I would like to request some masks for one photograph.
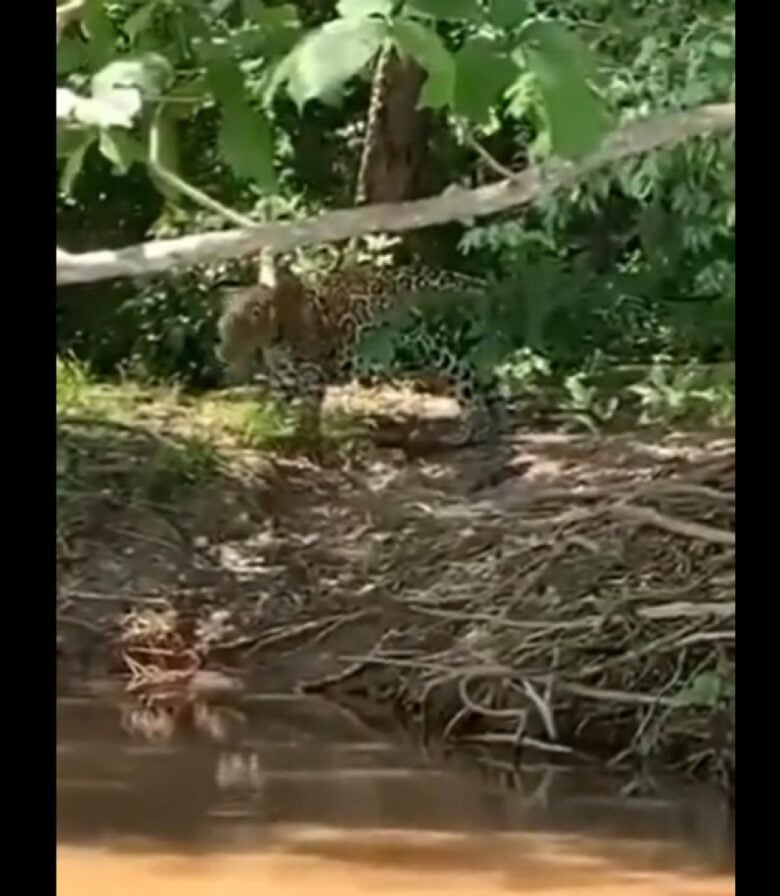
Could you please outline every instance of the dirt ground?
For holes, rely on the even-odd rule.
[[[417,451],[381,447],[322,463],[231,447],[229,462],[216,474],[163,497],[136,487],[159,450],[154,428],[75,420],[61,423],[60,437],[77,469],[60,495],[58,638],[60,685],[109,677],[167,712],[176,700],[193,704],[238,687],[268,691],[315,690],[351,704],[364,715],[390,717],[428,739],[460,744],[513,762],[527,748],[567,761],[597,754],[629,767],[651,756],[688,773],[733,778],[734,646],[734,440],[731,432],[582,436],[517,430],[497,450]]]

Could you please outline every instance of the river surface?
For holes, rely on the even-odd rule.
[[[153,743],[123,731],[117,708],[105,701],[73,696],[58,700],[57,790],[58,835],[57,866],[59,896],[250,896],[356,894],[386,896],[535,894],[685,896],[726,896],[735,892],[728,812],[714,795],[680,788],[651,799],[620,798],[620,782],[542,766],[524,769],[514,790],[507,789],[469,772],[435,764],[409,747],[387,742],[329,704],[295,698],[256,698],[243,703],[240,734],[224,735],[222,745],[186,731],[167,743]]]

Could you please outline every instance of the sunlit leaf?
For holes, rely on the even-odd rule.
[[[395,0],[340,0],[337,4],[337,10],[340,16],[344,18],[357,17],[366,17],[370,15],[374,15],[391,16],[395,4]]]
[[[482,11],[477,0],[407,0],[406,8],[435,19],[446,20],[460,20],[477,21],[482,18]]]
[[[117,34],[112,22],[107,14],[105,0],[85,0],[84,8],[81,14],[81,22],[88,38],[88,46],[87,51],[91,60],[94,65],[103,65],[115,52]]]
[[[134,142],[130,140],[126,134],[120,131],[103,130],[100,134],[98,147],[101,153],[114,167],[118,173],[125,174],[133,163],[138,160],[138,151]]]
[[[410,20],[400,20],[393,24],[393,37],[402,55],[412,57],[428,74],[422,90],[419,103],[420,107],[441,108],[453,102],[455,87],[455,61],[436,32],[421,24]]]
[[[96,138],[97,132],[90,130],[84,130],[77,133],[72,132],[74,143],[67,154],[65,164],[59,182],[60,191],[66,195],[70,195],[75,181],[81,171],[86,153]]]
[[[78,105],[79,99],[78,94],[67,88],[56,88],[56,116],[58,120],[66,120],[72,117]]]
[[[135,88],[144,99],[157,99],[173,81],[174,77],[172,66],[164,56],[156,53],[145,53],[135,57],[127,58],[110,63],[95,74],[92,79],[91,88],[94,97],[99,98],[109,95],[123,88]]]
[[[127,18],[122,27],[122,29],[133,42],[139,34],[147,30],[153,22],[155,13],[160,3],[160,0],[148,0],[148,2],[142,5]]]
[[[134,120],[141,110],[142,106],[142,99],[139,91],[134,88],[119,88],[98,98],[83,100],[79,106],[78,117],[83,122],[96,124],[102,127],[132,127]]]
[[[328,23],[307,38],[295,48],[283,63],[280,80],[287,83],[287,90],[300,109],[310,100],[329,97],[354,75],[361,71],[377,52],[386,34],[386,24],[378,19],[340,19]]]
[[[491,108],[499,99],[514,80],[517,74],[517,68],[506,53],[501,52],[490,38],[477,37],[467,43],[455,56],[455,74],[454,111],[476,124],[483,124],[489,121]]]
[[[595,91],[596,67],[586,48],[575,35],[555,22],[535,20],[523,29],[521,37],[523,54],[538,86],[548,127],[553,152],[567,158],[579,158],[595,150],[611,126],[612,120],[605,103]]]
[[[539,92],[533,73],[529,72],[522,72],[507,91],[508,100],[507,111],[516,118],[521,118],[530,112],[539,102]]]
[[[82,97],[65,88],[58,88],[56,93],[57,99],[56,115],[58,120],[77,122],[85,125],[103,128],[120,127],[128,128],[132,126],[135,118],[142,106],[140,94],[135,88],[119,88],[98,98]]]

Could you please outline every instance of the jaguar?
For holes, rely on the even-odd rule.
[[[432,325],[425,311],[425,297],[446,302],[450,296],[483,292],[487,282],[469,275],[417,266],[386,267],[364,264],[307,277],[306,282],[281,265],[272,280],[228,293],[219,322],[219,354],[234,379],[248,379],[259,355],[272,393],[285,401],[299,403],[301,432],[317,440],[320,436],[321,410],[327,386],[355,380],[388,381],[398,370],[393,358],[366,361],[363,346],[402,315],[403,366],[420,374],[432,373],[445,383],[446,389],[458,403],[463,414],[452,440],[458,444],[479,443],[495,437],[502,427],[506,411],[494,375],[481,371],[478,364],[455,349],[441,326]]]

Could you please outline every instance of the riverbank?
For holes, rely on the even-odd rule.
[[[503,444],[500,475],[493,455],[477,450],[420,453],[367,447],[364,429],[334,414],[333,451],[322,464],[280,448],[274,439],[285,423],[254,401],[215,396],[198,400],[134,387],[72,387],[58,397],[58,642],[61,678],[112,676],[144,703],[132,719],[151,736],[163,736],[182,708],[226,697],[232,686],[322,693],[378,725],[398,725],[422,742],[469,753],[506,771],[530,754],[564,762],[604,762],[635,779],[669,770],[734,786],[734,445],[732,432],[621,432],[600,436],[517,430]],[[227,684],[200,689],[211,673]]]

